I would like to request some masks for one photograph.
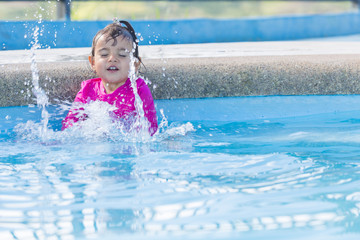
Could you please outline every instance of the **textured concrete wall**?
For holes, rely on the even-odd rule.
[[[146,69],[142,68],[143,75],[151,81],[150,88],[155,99],[188,98],[220,97],[229,96],[285,95],[313,95],[336,94],[360,94],[360,55],[354,55],[268,56],[257,56],[202,58],[174,58],[165,60],[157,59],[143,59]],[[72,101],[80,86],[81,81],[94,77],[87,61],[74,61],[72,62],[51,62],[38,64],[41,86],[48,95],[52,103],[57,103],[63,101]],[[30,64],[6,64],[0,66],[0,106],[12,106],[25,105],[36,102],[31,92],[31,75]]]

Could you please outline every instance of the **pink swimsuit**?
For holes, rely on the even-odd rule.
[[[124,119],[136,113],[134,104],[135,98],[131,85],[130,78],[121,86],[112,93],[111,94],[107,94],[102,82],[100,78],[85,80],[81,85],[81,89],[78,93],[74,101],[74,102],[87,103],[98,100],[103,101],[115,106],[117,109],[113,111],[117,117]],[[144,80],[140,78],[136,79],[138,93],[143,103],[143,107],[145,115],[150,124],[149,132],[152,136],[156,132],[158,127],[155,106],[150,90]],[[81,116],[74,110],[70,110],[68,114],[61,124],[63,124],[62,129],[72,126],[75,122],[85,119],[85,116]]]

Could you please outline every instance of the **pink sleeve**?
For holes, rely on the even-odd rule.
[[[155,106],[151,92],[149,88],[144,81],[143,81],[138,88],[138,93],[143,102],[143,106],[145,114],[146,119],[147,118],[151,125],[149,130],[152,136],[157,130],[158,126],[156,111]]]
[[[87,116],[80,115],[78,111],[81,110],[83,110],[83,108],[74,108],[70,109],[67,115],[63,121],[62,122],[62,129],[60,130],[63,130],[69,127],[73,126],[73,124],[86,117]],[[85,82],[82,82],[80,91],[78,92],[76,96],[73,104],[74,106],[74,103],[85,103],[85,101],[83,97],[83,92],[85,84]]]

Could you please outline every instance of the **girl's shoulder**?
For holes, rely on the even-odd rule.
[[[137,84],[138,94],[143,98],[152,98],[151,90],[150,89],[146,82],[143,78],[138,78],[137,80]]]
[[[146,82],[143,78],[139,77],[136,81],[138,89],[140,88],[147,87],[148,87],[147,83]]]
[[[77,98],[82,99],[87,99],[90,97],[91,99],[95,98],[99,95],[101,91],[101,87],[100,82],[101,84],[101,79],[99,78],[94,78],[96,79],[91,79],[83,81],[81,84],[81,88],[77,95]]]

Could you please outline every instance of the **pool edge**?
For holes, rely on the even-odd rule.
[[[147,58],[143,59],[144,65],[141,70],[143,76],[149,80],[149,86],[155,99],[190,98],[241,96],[294,95],[335,95],[360,94],[360,85],[358,81],[360,70],[360,54],[330,54],[328,55],[297,55],[275,56],[243,56],[221,57],[200,57],[184,58],[154,59]],[[40,85],[48,96],[51,103],[66,101],[72,101],[80,86],[81,81],[95,77],[86,61],[64,61],[60,62],[42,62],[38,63]],[[31,89],[32,79],[30,63],[1,64],[0,83],[0,106],[16,106],[36,103]]]

